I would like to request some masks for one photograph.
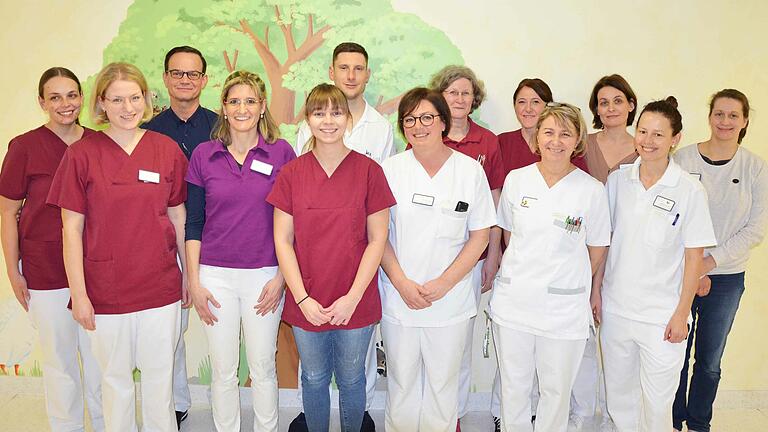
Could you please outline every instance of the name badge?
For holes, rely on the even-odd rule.
[[[273,166],[269,164],[257,160],[253,160],[250,169],[253,171],[270,176],[273,170]]]
[[[160,173],[143,170],[139,170],[138,177],[139,181],[148,183],[152,183],[159,184],[160,180]]]
[[[675,201],[662,196],[661,195],[657,195],[653,203],[653,206],[666,211],[669,212],[671,211],[675,204]]]
[[[703,174],[699,173],[691,172],[690,174],[695,177],[700,181],[701,181],[702,175]]]
[[[521,207],[528,208],[532,207],[536,202],[538,198],[527,196],[523,196],[521,200]]]
[[[433,206],[434,204],[435,198],[432,196],[425,195],[416,193],[414,193],[412,199],[412,203],[413,203],[426,206]]]

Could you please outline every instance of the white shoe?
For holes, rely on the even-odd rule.
[[[584,422],[584,418],[574,413],[570,413],[568,423],[569,431],[577,432],[581,432],[583,430]]]

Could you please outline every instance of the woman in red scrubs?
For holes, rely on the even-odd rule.
[[[184,179],[187,161],[177,144],[167,136],[138,128],[153,115],[145,78],[135,66],[124,63],[113,63],[106,66],[96,78],[91,110],[97,123],[109,125],[105,130],[82,139],[67,150],[51,186],[47,202],[62,209],[64,258],[74,317],[88,332],[96,359],[102,370],[103,406],[106,429],[110,431],[136,431],[133,368],[141,369],[143,426],[145,430],[172,431],[177,429],[172,398],[172,378],[174,351],[178,338],[182,292],[182,275],[175,259],[178,252],[183,263],[186,185]]]
[[[16,298],[28,314],[39,333],[47,411],[52,431],[84,430],[84,396],[87,403],[92,425],[97,432],[104,429],[101,407],[100,373],[91,353],[90,344],[84,330],[78,326],[67,307],[69,293],[62,255],[61,213],[54,208],[47,206],[45,202],[52,180],[60,161],[69,145],[95,131],[81,127],[78,122],[82,99],[81,83],[72,71],[62,67],[53,67],[43,73],[38,84],[38,102],[50,119],[47,123],[11,140],[0,174],[0,233],[8,277]],[[82,381],[78,352],[82,361],[83,377]]]
[[[328,387],[333,374],[339,389],[341,432],[356,432],[360,431],[365,405],[365,358],[373,327],[381,318],[381,305],[377,283],[377,273],[387,239],[389,208],[396,203],[381,168],[375,161],[346,147],[343,138],[350,116],[345,95],[333,85],[321,84],[311,91],[305,105],[305,114],[313,136],[308,144],[310,150],[282,168],[267,201],[275,207],[274,224],[275,246],[280,269],[290,290],[286,294],[283,319],[292,325],[302,366],[303,403],[309,432],[320,432],[329,430],[330,402]]]

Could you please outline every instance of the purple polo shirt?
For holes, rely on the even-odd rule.
[[[200,264],[220,267],[250,269],[277,265],[273,236],[273,206],[264,200],[270,192],[279,172],[284,165],[297,157],[287,141],[280,139],[269,145],[260,135],[258,145],[249,151],[241,169],[221,141],[215,140],[202,143],[193,151],[185,181],[205,189],[205,220],[202,233]]]

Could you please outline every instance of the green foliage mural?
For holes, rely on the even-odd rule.
[[[217,109],[220,87],[225,77],[235,69],[247,69],[263,75],[268,87],[270,111],[285,132],[292,129],[301,119],[301,106],[308,91],[317,83],[329,81],[327,72],[333,48],[342,41],[355,41],[366,47],[373,74],[366,91],[367,100],[384,115],[395,113],[401,93],[415,86],[426,84],[429,76],[446,64],[464,63],[459,51],[441,31],[430,27],[415,15],[394,11],[389,0],[259,0],[189,0],[182,2],[163,0],[136,0],[130,7],[117,35],[104,51],[104,65],[115,60],[135,63],[147,76],[150,87],[157,95],[156,106],[168,106],[168,98],[162,82],[163,58],[169,47],[187,44],[200,49],[207,58],[209,83],[202,96],[202,105]]]

